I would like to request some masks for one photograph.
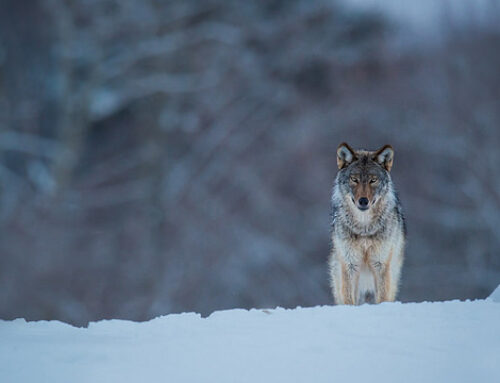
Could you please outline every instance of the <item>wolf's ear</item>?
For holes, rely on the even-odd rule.
[[[373,159],[377,162],[388,171],[390,171],[393,165],[394,151],[391,145],[384,145],[382,148],[375,152]]]
[[[339,169],[341,169],[347,166],[351,163],[356,159],[356,156],[354,151],[346,142],[340,144],[337,150],[337,164]]]

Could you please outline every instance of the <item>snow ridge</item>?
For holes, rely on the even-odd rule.
[[[469,382],[473,381],[498,382],[500,375],[500,333],[499,329],[500,307],[497,290],[487,300],[410,303],[387,303],[357,307],[329,306],[309,308],[262,310],[232,310],[216,312],[206,318],[194,313],[168,315],[141,323],[119,320],[109,320],[91,323],[88,328],[78,328],[56,321],[27,322],[22,319],[0,322],[0,381],[6,383],[35,381],[40,382],[135,382],[144,381],[187,382],[306,382],[359,381],[367,379],[373,382]]]

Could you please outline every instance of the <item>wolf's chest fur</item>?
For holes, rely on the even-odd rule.
[[[380,248],[380,240],[375,240],[372,236],[366,237],[359,236],[359,237],[353,240],[351,244],[352,247],[355,251],[355,253],[360,255],[361,259],[360,258],[358,262],[367,264],[376,260],[377,256],[379,253],[378,249]]]
[[[371,234],[367,235],[359,234],[349,230],[347,235],[340,233],[333,233],[332,240],[334,248],[339,251],[339,256],[342,256],[344,261],[349,264],[350,267],[360,267],[363,265],[370,267],[376,266],[378,262],[383,262],[385,258],[386,249],[390,243],[391,239],[383,229],[379,229],[378,231],[371,231],[367,230]]]

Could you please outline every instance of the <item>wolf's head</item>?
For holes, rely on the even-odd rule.
[[[391,179],[389,173],[393,164],[394,152],[390,145],[386,145],[376,151],[354,150],[346,143],[341,143],[337,150],[337,162],[339,170],[337,177],[337,181],[341,194],[346,197],[350,197],[353,204],[361,211],[366,211],[376,204],[382,197],[386,196],[391,186]]]

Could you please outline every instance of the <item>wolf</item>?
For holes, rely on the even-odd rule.
[[[338,170],[332,193],[332,215],[331,250],[329,258],[329,268],[333,295],[336,304],[358,305],[364,303],[377,303],[395,300],[398,289],[406,239],[406,226],[401,204],[390,175],[394,157],[394,149],[388,144],[376,151],[354,150],[346,143],[341,143],[337,150],[337,160]]]

